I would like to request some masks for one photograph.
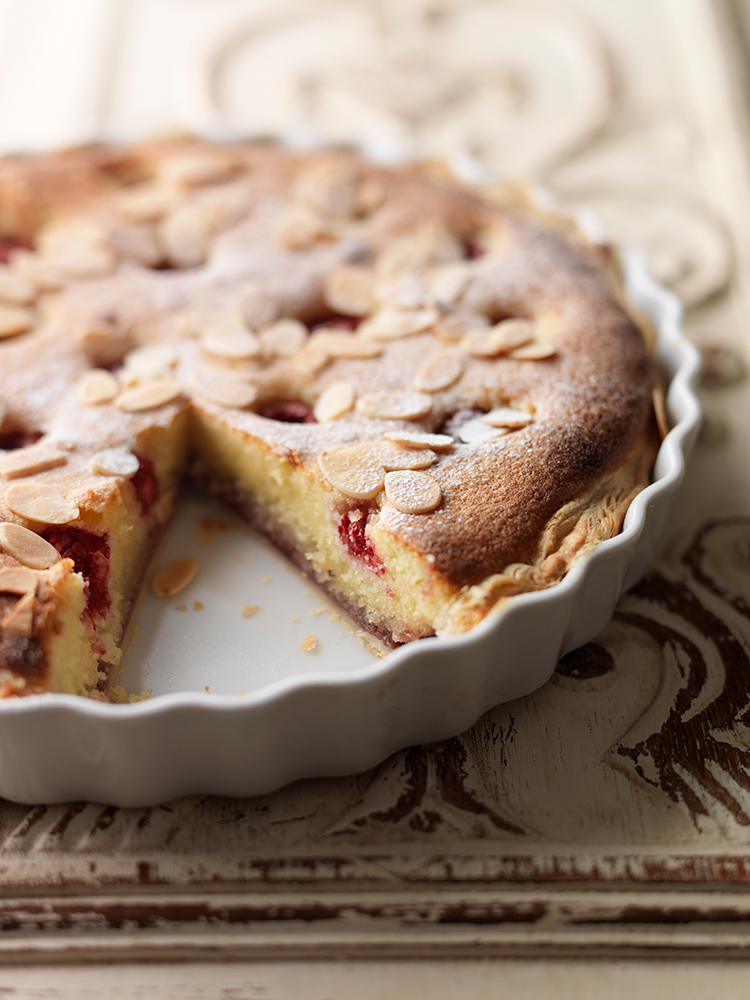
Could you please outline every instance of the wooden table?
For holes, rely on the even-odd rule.
[[[154,808],[127,810],[86,803],[32,807],[2,803],[0,813],[0,992],[33,997],[386,997],[496,997],[502,988],[529,996],[746,996],[750,935],[750,389],[744,361],[750,316],[750,4],[737,0],[577,0],[556,3],[304,0],[294,3],[162,0],[87,0],[61,6],[50,0],[3,0],[0,10],[0,144],[5,149],[190,127],[227,131],[260,128],[271,115],[278,131],[304,119],[333,139],[360,128],[414,154],[448,151],[492,173],[521,170],[539,180],[568,207],[593,206],[616,239],[645,247],[655,272],[684,297],[688,335],[703,349],[705,425],[661,553],[596,642],[566,657],[545,689],[491,711],[468,732],[438,745],[407,748],[371,772],[340,780],[305,781],[254,801],[193,797]],[[265,73],[272,85],[268,102],[250,100]],[[300,47],[300,24],[325,41]]]

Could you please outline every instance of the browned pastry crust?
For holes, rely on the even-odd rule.
[[[50,665],[49,635],[81,617],[97,663],[76,690],[106,687],[119,656],[119,643],[154,537],[165,521],[189,451],[194,475],[241,506],[285,550],[371,630],[394,642],[468,629],[507,595],[552,585],[595,543],[618,532],[630,498],[647,483],[656,448],[652,365],[641,325],[623,308],[615,267],[605,248],[589,246],[571,224],[534,208],[511,187],[484,197],[426,168],[385,170],[340,151],[298,156],[264,143],[218,147],[189,138],[120,149],[94,147],[38,158],[0,160],[0,249],[8,260],[0,276],[0,453],[0,523],[27,526],[72,560],[36,569],[33,617],[7,622],[27,592],[0,593],[0,665],[6,693],[69,689]],[[0,528],[0,572],[22,565]]]

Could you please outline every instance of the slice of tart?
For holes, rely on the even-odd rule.
[[[553,585],[597,542],[618,532],[630,499],[647,484],[658,441],[651,401],[654,375],[645,333],[624,306],[612,257],[603,247],[590,247],[568,223],[534,209],[512,188],[485,198],[430,169],[384,170],[340,151],[298,156],[263,143],[222,147],[183,139],[122,149],[90,148],[51,156],[0,160],[0,527],[0,682],[4,695],[62,691],[106,697],[120,669],[122,634],[180,483],[187,476],[227,499],[368,630],[390,645],[469,629],[507,596]]]

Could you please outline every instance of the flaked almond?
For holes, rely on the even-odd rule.
[[[133,477],[140,467],[139,459],[126,448],[112,448],[97,452],[91,459],[90,464],[93,472],[101,475],[118,477],[129,479]]]
[[[233,325],[223,330],[217,329],[207,333],[201,338],[201,349],[212,356],[228,360],[244,360],[256,358],[261,353],[261,345],[258,339],[254,334],[238,325]]]
[[[436,452],[450,452],[454,446],[454,440],[451,436],[437,433],[404,431],[389,431],[383,437],[406,448],[415,449],[429,449]]]
[[[374,340],[368,340],[355,334],[330,330],[322,330],[313,334],[310,340],[310,348],[319,350],[331,358],[342,358],[361,359],[378,357],[384,352],[384,345]]]
[[[121,363],[125,355],[133,346],[133,340],[128,322],[122,317],[118,311],[114,310],[93,314],[79,324],[74,331],[74,339],[93,366],[107,368]]]
[[[294,358],[292,362],[299,378],[304,381],[308,381],[312,378],[317,375],[329,364],[331,357],[326,351],[316,348],[310,339],[303,349]]]
[[[299,172],[292,186],[292,197],[301,204],[324,217],[346,218],[356,214],[359,208],[359,193],[360,177],[358,168],[352,162],[328,160],[309,163]]]
[[[533,416],[527,412],[518,410],[508,407],[499,407],[490,411],[481,418],[483,422],[493,427],[512,429],[519,429],[526,426],[534,420]]]
[[[334,311],[349,316],[364,316],[373,308],[374,301],[373,290],[373,272],[368,268],[352,266],[338,268],[330,272],[325,279],[323,294],[325,304]]]
[[[257,398],[258,392],[256,387],[243,376],[229,371],[225,372],[207,370],[203,370],[196,373],[191,382],[192,388],[207,399],[217,404],[234,409],[244,409],[253,405]]]
[[[64,465],[67,461],[67,456],[59,450],[48,444],[37,444],[14,450],[0,458],[0,475],[7,480],[25,477]]]
[[[29,593],[19,599],[11,610],[0,622],[0,628],[26,638],[31,638],[33,634],[34,614],[34,606],[35,600],[33,594]]]
[[[50,485],[41,483],[19,483],[8,488],[5,495],[5,503],[12,512],[28,520],[49,524],[64,524],[77,519],[80,513],[77,505],[64,497],[60,492]]]
[[[373,393],[360,397],[356,405],[357,412],[365,416],[377,419],[392,419],[409,420],[420,419],[428,414],[432,408],[432,398],[424,392],[393,391]]]
[[[152,590],[157,597],[172,597],[184,590],[196,576],[198,569],[198,565],[195,559],[188,557],[184,557],[175,560],[163,566],[153,576],[151,582]]]
[[[483,315],[467,311],[456,310],[441,317],[435,325],[432,332],[441,341],[452,343],[459,341],[467,334],[477,334],[486,333],[490,326],[489,320]]]
[[[463,361],[458,354],[445,351],[430,357],[422,364],[415,377],[414,382],[415,388],[427,392],[436,392],[447,388],[454,384],[460,378],[463,371]]]
[[[34,315],[31,310],[19,306],[5,305],[0,304],[0,339],[10,338],[21,334],[31,329],[34,324]]]
[[[372,499],[382,490],[385,476],[385,469],[370,458],[367,453],[351,447],[334,447],[322,452],[318,458],[319,466],[323,474],[333,487],[345,495],[355,499]]]
[[[475,418],[468,421],[461,426],[458,431],[458,436],[461,441],[468,444],[482,443],[506,435],[509,431],[504,427],[493,427],[488,424],[481,418]]]
[[[318,399],[313,410],[314,415],[319,424],[337,419],[353,407],[355,400],[355,391],[351,384],[343,380],[338,380],[329,384]]]
[[[415,471],[388,472],[385,478],[385,490],[388,501],[401,512],[409,514],[422,514],[434,511],[440,504],[442,500],[442,492],[438,483],[432,478],[424,473]]]
[[[105,277],[113,273],[117,265],[117,257],[112,249],[105,246],[69,245],[53,257],[54,266],[66,277],[82,279],[93,279]]]
[[[445,306],[454,306],[468,286],[471,275],[470,269],[463,262],[456,262],[436,269],[431,278],[429,284],[430,296],[435,302]]]
[[[38,580],[38,575],[34,569],[23,567],[11,567],[0,569],[0,593],[26,594],[35,592]]]
[[[429,292],[428,283],[425,276],[408,273],[391,278],[385,281],[380,280],[375,287],[375,294],[379,302],[383,303],[385,308],[392,307],[402,310],[413,310],[433,305],[433,300]]]
[[[300,648],[305,651],[314,651],[317,646],[317,641],[314,634],[310,634],[304,638],[300,644]]]
[[[38,290],[35,284],[29,279],[24,277],[5,265],[0,265],[0,301],[11,305],[24,306],[33,304],[38,295]]]
[[[329,235],[329,228],[320,216],[305,206],[299,205],[290,205],[280,214],[275,227],[275,236],[282,247],[291,251],[307,250],[313,246],[320,240]]]
[[[194,187],[226,181],[235,171],[235,163],[231,157],[207,151],[194,151],[174,155],[164,159],[159,166],[159,177],[168,183],[185,187]]]
[[[48,542],[27,528],[12,522],[2,522],[0,526],[0,548],[23,565],[32,569],[41,570],[45,569],[59,561],[61,557],[57,550]]]
[[[113,400],[120,390],[117,379],[106,369],[96,368],[83,373],[79,378],[75,388],[77,401],[81,405],[86,406],[99,405]]]
[[[437,455],[431,449],[412,449],[400,447],[394,443],[383,441],[378,442],[369,442],[365,445],[355,446],[367,451],[371,461],[377,461],[387,471],[410,470],[419,470],[427,468],[437,461]]]
[[[181,395],[180,387],[177,382],[170,378],[162,378],[125,390],[115,399],[114,404],[118,409],[128,412],[139,412],[157,408],[174,401]]]
[[[156,266],[162,260],[163,252],[156,238],[155,233],[152,227],[144,224],[139,225],[121,226],[113,228],[109,233],[109,243],[121,256],[134,261],[143,266],[149,268]]]
[[[251,329],[256,330],[270,325],[279,317],[280,304],[277,297],[261,284],[256,282],[248,282],[243,285],[239,301],[239,310],[245,322]]]
[[[64,276],[53,266],[55,265],[35,252],[19,248],[13,251],[11,259],[12,272],[25,282],[29,282],[40,292],[57,291],[64,283]]]
[[[462,338],[460,346],[465,352],[478,357],[498,357],[509,353],[515,349],[530,343],[534,340],[536,329],[535,324],[531,320],[513,318],[501,321],[487,330],[470,331]]]
[[[174,191],[168,188],[147,184],[142,184],[120,190],[114,196],[115,204],[124,217],[135,222],[155,222],[168,214],[177,207],[179,198]]]
[[[149,344],[134,349],[125,354],[122,380],[124,385],[132,385],[143,381],[147,381],[168,375],[170,371],[177,363],[177,355],[173,347],[167,344]]]
[[[266,356],[275,357],[292,357],[305,345],[308,333],[306,326],[296,319],[281,319],[259,332],[258,337],[263,352]]]
[[[430,308],[411,310],[383,309],[369,319],[364,320],[358,329],[360,335],[382,340],[398,339],[423,332],[433,326],[441,316],[437,308]]]
[[[204,263],[208,252],[210,239],[213,234],[214,214],[204,205],[190,203],[177,208],[158,223],[157,238],[169,263],[178,268],[196,267]]]
[[[510,353],[510,357],[516,360],[524,360],[537,361],[549,359],[557,355],[557,349],[552,343],[534,342],[514,350]]]

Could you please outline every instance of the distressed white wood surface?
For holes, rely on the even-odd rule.
[[[747,71],[738,0],[570,0],[543,8],[540,4],[308,0],[303,4],[231,0],[82,0],[62,13],[51,0],[0,0],[0,148],[11,149],[200,126],[227,133],[254,124],[258,61],[289,59],[285,79],[299,75],[298,13],[329,27],[340,20],[352,49],[341,54],[332,28],[326,46],[305,53],[306,87],[296,86],[274,112],[287,130],[306,115],[324,135],[356,120],[382,143],[427,152],[446,142],[458,160],[495,173],[520,162],[567,205],[595,207],[616,237],[645,247],[655,271],[687,301],[687,331],[707,352],[706,426],[661,555],[647,579],[627,596],[598,642],[567,659],[542,692],[489,712],[470,732],[440,745],[407,749],[368,774],[302,783],[253,801],[193,797],[152,809],[122,810],[85,803],[53,807],[0,806],[0,964],[0,982],[32,996],[104,995],[255,996],[305,996],[490,995],[499,981],[537,995],[631,995],[646,987],[698,996],[739,996],[750,933],[750,571],[750,388],[744,372],[750,309],[750,106],[741,85]],[[435,55],[457,9],[462,17],[503,17],[523,31],[523,42],[498,50],[497,67],[472,66],[470,49],[443,75]],[[109,978],[100,969],[23,969],[25,963],[127,962]],[[348,105],[362,43],[370,82]],[[663,956],[713,959],[689,972]],[[554,85],[556,73],[570,112],[561,125]],[[477,121],[504,141],[476,144]],[[554,144],[537,141],[554,120]],[[179,963],[240,962],[220,969]],[[454,98],[463,114],[440,117]],[[548,959],[542,966],[522,961],[525,954]]]

